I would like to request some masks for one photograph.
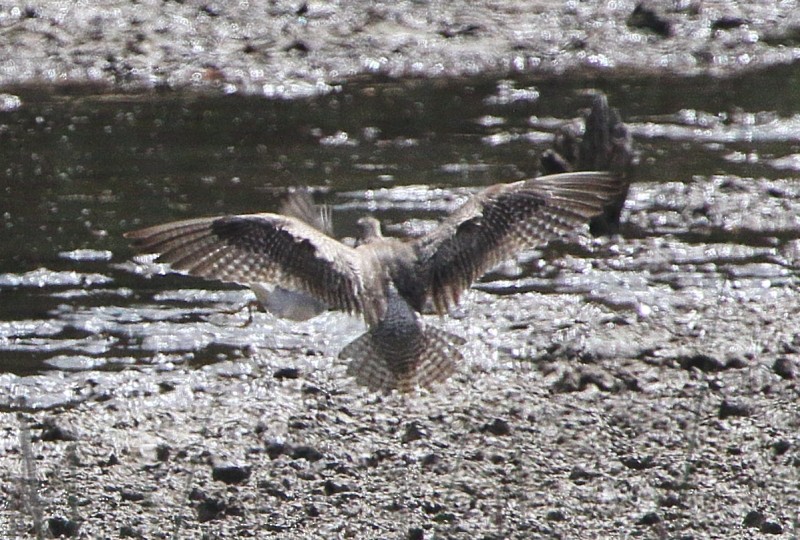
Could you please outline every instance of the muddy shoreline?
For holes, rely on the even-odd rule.
[[[0,88],[34,87],[64,91],[111,93],[141,91],[195,90],[289,98],[331,92],[338,84],[358,76],[421,77],[461,77],[479,74],[555,76],[562,73],[694,75],[705,74],[724,76],[800,59],[800,13],[793,2],[686,1],[669,4],[622,2],[527,2],[503,1],[481,4],[454,2],[362,2],[246,1],[235,5],[222,2],[138,2],[115,0],[100,4],[76,2],[34,2],[0,8],[0,45],[11,54],[0,65]]]

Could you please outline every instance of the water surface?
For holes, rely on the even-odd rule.
[[[331,95],[310,100],[287,101],[235,96],[65,96],[24,91],[0,113],[0,144],[3,233],[0,237],[0,372],[20,374],[200,365],[238,359],[262,348],[286,351],[287,357],[329,358],[361,324],[332,313],[300,326],[259,314],[248,327],[242,307],[253,297],[241,288],[171,274],[161,275],[135,263],[121,234],[130,229],[188,217],[275,210],[289,186],[310,186],[319,202],[331,205],[337,237],[352,235],[356,218],[371,211],[394,233],[429,225],[479,187],[532,176],[555,127],[580,115],[594,89],[604,90],[633,132],[641,159],[618,244],[603,244],[601,262],[589,250],[574,252],[559,263],[559,253],[550,254],[545,264],[529,264],[512,276],[497,275],[479,288],[490,293],[533,291],[551,294],[581,294],[586,300],[639,316],[658,310],[682,310],[692,303],[715,302],[733,288],[741,303],[771,295],[778,300],[796,295],[800,237],[800,66],[751,73],[738,79],[596,79],[404,81],[367,80],[350,83]]]

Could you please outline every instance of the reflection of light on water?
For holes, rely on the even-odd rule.
[[[41,268],[21,274],[11,274],[13,273],[0,274],[0,287],[38,287],[36,288],[71,286],[91,286],[108,283],[114,280],[109,277],[101,274],[93,273],[82,273],[74,271],[53,271],[46,268]]]

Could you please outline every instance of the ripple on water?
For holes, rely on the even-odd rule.
[[[109,250],[78,249],[70,251],[63,251],[58,254],[60,258],[76,261],[107,261],[112,259],[113,253]]]
[[[44,268],[40,268],[21,274],[0,274],[0,287],[35,287],[37,288],[65,286],[90,286],[106,284],[114,280],[106,275],[95,273],[83,273],[72,271],[54,271]]]

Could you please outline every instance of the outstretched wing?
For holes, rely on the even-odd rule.
[[[376,316],[381,307],[374,294],[364,294],[365,286],[360,257],[353,249],[321,233],[311,226],[291,217],[262,213],[186,220],[156,226],[126,233],[125,237],[132,240],[132,246],[141,253],[158,253],[157,262],[169,263],[172,268],[195,276],[245,284],[267,282],[308,293],[335,309],[362,314],[370,320]]]
[[[329,236],[332,236],[333,230],[331,210],[329,206],[315,204],[312,194],[308,189],[302,188],[296,188],[288,192],[282,203],[278,213],[284,216],[293,217],[311,226]]]
[[[458,302],[460,293],[486,272],[518,251],[543,245],[552,240],[567,235],[601,212],[622,187],[622,181],[602,172],[581,172],[552,175],[508,184],[493,185],[470,199],[435,230],[415,242],[415,247],[430,296],[437,311],[442,314]]]

